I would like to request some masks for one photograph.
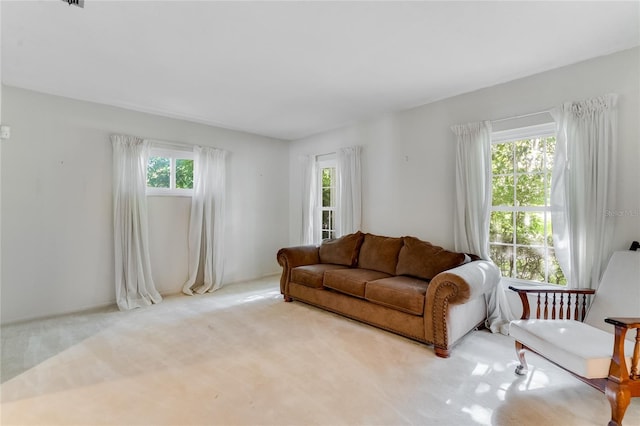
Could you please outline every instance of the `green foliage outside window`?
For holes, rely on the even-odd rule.
[[[172,158],[168,157],[154,156],[149,158],[147,169],[147,186],[153,188],[172,188]],[[193,173],[194,161],[190,159],[174,159],[175,172],[174,177],[175,180],[173,188],[182,189],[193,189]]]
[[[493,196],[493,209],[490,222],[490,254],[492,259],[498,266],[504,276],[518,279],[559,284],[566,284],[566,280],[558,264],[553,248],[551,219],[549,211],[549,200],[552,164],[556,141],[555,137],[541,137],[495,144],[492,147]]]
[[[147,186],[155,188],[170,188],[170,159],[165,157],[150,157],[147,170]]]
[[[185,189],[193,189],[193,169],[194,161],[189,159],[176,159],[176,188]]]
[[[327,167],[321,169],[322,185],[322,239],[331,238],[335,238],[335,187],[336,183],[335,174],[335,167]]]

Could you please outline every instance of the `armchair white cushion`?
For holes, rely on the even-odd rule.
[[[606,378],[609,373],[614,338],[612,334],[575,320],[519,320],[511,322],[510,335],[544,357],[577,375],[590,379],[597,378]],[[625,349],[627,361],[627,367],[631,365],[633,345],[628,345]]]

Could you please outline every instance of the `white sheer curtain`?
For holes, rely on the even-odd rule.
[[[454,214],[454,241],[456,250],[476,254],[484,259],[490,259],[489,252],[489,226],[492,188],[491,177],[491,124],[488,120],[483,122],[452,126],[452,130],[457,135],[456,158],[456,208]]]
[[[490,260],[489,249],[489,227],[492,193],[491,136],[492,128],[489,120],[483,122],[452,126],[452,131],[457,135],[456,156],[456,202],[454,214],[454,239],[456,251],[476,254],[486,260]],[[486,296],[488,316],[487,325],[492,332],[508,333],[507,328],[509,321],[517,319],[510,307],[502,284],[498,283],[493,293]]]
[[[551,111],[557,125],[557,139],[552,176],[551,201],[554,246],[558,260],[570,286],[597,288],[611,252],[614,221],[606,216],[606,210],[615,206],[615,165],[617,138],[617,95],[611,94],[580,102],[568,102]]]
[[[148,142],[134,136],[120,135],[112,135],[114,188],[114,234],[116,302],[121,311],[161,302],[162,298],[155,288],[151,273],[149,249],[146,195],[146,174],[149,151]]]
[[[336,212],[337,216],[336,227],[336,235],[337,237],[358,231],[361,226],[361,147],[359,146],[340,148],[337,153],[337,166],[336,170],[337,178],[337,195]]]
[[[306,155],[300,157],[301,172],[302,184],[301,189],[302,211],[302,219],[301,244],[309,245],[318,243],[320,239],[320,231],[317,224],[319,223],[317,216],[318,186],[316,155]]]
[[[225,201],[226,151],[213,148],[195,146],[194,151],[194,183],[189,230],[189,277],[183,288],[183,293],[193,295],[194,291],[199,294],[215,291],[222,286],[223,274],[223,250],[225,218]]]

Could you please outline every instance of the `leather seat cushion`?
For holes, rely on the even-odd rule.
[[[315,264],[313,265],[308,265],[296,267],[291,270],[291,281],[313,288],[322,288],[324,275],[325,271],[340,269],[347,269],[347,266],[332,264]]]
[[[582,377],[591,379],[608,377],[609,368],[614,344],[614,335],[581,322],[573,320],[517,320],[510,323],[509,334],[521,343],[553,362]],[[627,366],[630,366],[630,359],[634,345],[626,344],[625,349],[627,357]]]
[[[398,276],[367,282],[365,290],[365,299],[371,302],[415,315],[423,316],[424,310],[425,296],[428,284],[426,281],[414,278],[402,276]]]
[[[367,282],[389,277],[391,276],[383,272],[357,268],[359,269],[353,269],[331,270],[325,272],[323,285],[328,288],[360,298],[365,298],[365,287]]]

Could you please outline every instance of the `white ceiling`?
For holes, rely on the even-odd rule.
[[[297,139],[390,111],[408,108],[595,57],[640,45],[640,2],[584,1],[562,2],[462,2],[318,2],[108,1],[86,0],[84,10],[59,1],[2,1],[2,80],[4,84],[285,139]]]

